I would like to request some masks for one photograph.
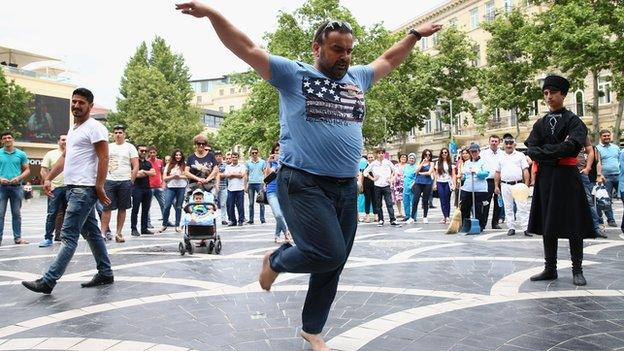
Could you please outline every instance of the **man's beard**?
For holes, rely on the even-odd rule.
[[[322,51],[320,57],[320,65],[319,65],[322,70],[324,74],[335,80],[339,80],[343,78],[346,74],[350,65],[347,61],[341,60],[336,61],[332,66],[329,66],[325,57]]]

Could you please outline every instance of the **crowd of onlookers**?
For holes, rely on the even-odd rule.
[[[121,243],[125,241],[123,230],[127,210],[131,209],[131,236],[149,235],[172,228],[180,233],[183,204],[191,192],[197,189],[212,193],[220,212],[221,225],[236,226],[255,223],[255,205],[259,201],[259,222],[265,223],[265,204],[269,204],[276,219],[275,243],[292,240],[279,206],[276,175],[279,169],[279,144],[275,144],[265,161],[254,146],[249,149],[249,158],[243,162],[239,153],[214,151],[203,134],[193,137],[194,152],[187,155],[178,148],[161,159],[155,147],[128,143],[124,125],[113,126],[105,190],[112,203],[104,206],[98,203],[96,207],[101,221],[101,231],[106,238]],[[517,149],[516,140],[508,133],[501,138],[496,135],[489,136],[489,146],[482,149],[475,143],[459,149],[455,156],[445,147],[435,154],[429,149],[424,149],[420,155],[399,153],[398,160],[391,161],[383,148],[367,155],[361,159],[358,182],[360,222],[375,222],[380,226],[385,225],[383,203],[391,226],[399,226],[399,220],[409,225],[416,222],[427,223],[433,197],[438,198],[442,215],[441,224],[449,224],[452,207],[460,207],[464,218],[475,216],[484,230],[492,207],[491,228],[498,229],[507,216],[508,235],[513,235],[517,229],[526,233],[530,201],[519,201],[512,196],[513,186],[518,183],[533,186],[535,170],[530,159]],[[596,184],[604,186],[611,198],[622,198],[620,191],[624,189],[624,154],[618,145],[612,143],[610,130],[600,132],[600,142],[593,147],[589,141],[578,157],[579,176],[585,188],[596,233],[604,238],[603,212],[610,227],[617,227],[610,201],[596,201],[594,195]],[[9,202],[11,206],[13,235],[15,244],[29,243],[21,237],[21,201],[32,198],[32,185],[26,181],[30,175],[27,155],[13,145],[13,135],[8,132],[2,134],[3,147],[0,151],[0,244],[4,228],[4,218]],[[63,173],[52,180],[53,196],[49,196],[44,237],[39,246],[45,247],[61,240],[60,231],[66,206]],[[41,165],[41,177],[45,178],[65,149],[66,135],[58,137],[58,147],[45,155]],[[151,222],[149,212],[153,198],[158,202],[162,223],[155,227]],[[111,229],[110,222],[113,210],[117,212],[116,227]],[[418,217],[419,203],[422,211]]]
[[[210,194],[220,212],[221,225],[234,226],[250,225],[255,223],[255,208],[258,201],[260,223],[265,223],[265,203],[270,206],[277,222],[274,239],[276,243],[292,241],[279,207],[275,174],[278,170],[279,144],[274,145],[267,160],[260,157],[259,150],[253,146],[249,151],[249,158],[244,163],[239,152],[213,150],[206,137],[200,134],[193,138],[194,152],[187,155],[180,149],[175,149],[161,159],[156,147],[141,144],[135,145],[129,142],[123,124],[112,127],[112,141],[109,145],[108,169],[106,174],[105,191],[111,202],[104,206],[99,200],[95,207],[99,215],[102,235],[108,240],[114,240],[119,243],[125,242],[123,230],[126,219],[126,212],[130,209],[130,236],[151,235],[164,232],[170,227],[180,233],[183,205],[196,188]],[[11,204],[14,243],[28,244],[21,236],[21,212],[22,200],[32,198],[32,185],[25,181],[31,175],[27,155],[13,145],[13,133],[7,132],[2,134],[3,147],[0,152],[0,245],[2,237],[7,203]],[[62,172],[52,180],[52,194],[48,198],[48,202],[44,238],[38,245],[45,248],[62,239],[60,232],[66,207],[65,185]],[[41,165],[41,178],[45,178],[66,149],[66,134],[58,137],[58,147],[45,155]],[[159,206],[162,223],[153,225],[151,221],[150,208],[154,198]],[[116,212],[116,227],[110,228],[112,212]],[[245,210],[245,200],[249,204]],[[172,208],[174,213],[171,221]]]

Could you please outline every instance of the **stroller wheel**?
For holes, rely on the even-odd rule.
[[[183,243],[179,243],[179,250],[181,255],[184,256],[186,251],[185,252],[185,248]]]
[[[210,240],[210,241],[207,248],[208,254],[212,254],[213,251],[215,247],[214,241],[212,240]]]
[[[191,241],[187,242],[186,247],[187,250],[190,255],[192,255],[194,252],[194,248],[191,242],[189,242]]]
[[[221,252],[222,246],[221,240],[218,240],[216,243],[215,249],[215,253],[218,254],[222,253]]]

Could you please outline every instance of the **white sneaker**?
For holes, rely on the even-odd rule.
[[[414,222],[413,218],[409,218],[406,222],[408,224],[413,224]]]
[[[429,223],[427,218],[426,217],[422,219],[422,222],[426,224],[428,224]]]
[[[378,227],[382,227],[384,225],[384,221],[383,220],[379,220],[377,225]]]

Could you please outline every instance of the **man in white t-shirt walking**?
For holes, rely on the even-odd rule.
[[[236,152],[232,152],[231,157],[231,164],[227,165],[223,174],[219,174],[219,177],[226,177],[228,180],[228,193],[227,206],[229,221],[230,221],[229,226],[235,226],[237,225],[242,226],[245,220],[244,207],[244,186],[247,174],[245,165],[239,163],[239,154]],[[235,214],[235,207],[238,214],[238,222]]]
[[[378,226],[383,226],[384,222],[384,219],[382,207],[382,199],[385,201],[388,214],[390,218],[390,225],[400,227],[397,223],[394,213],[391,186],[393,177],[396,169],[392,162],[384,158],[385,153],[385,149],[379,149],[376,154],[377,159],[369,164],[369,165],[363,172],[363,176],[368,178],[374,181],[374,191],[376,202],[378,218],[379,217]]]
[[[51,293],[56,283],[64,273],[75,252],[80,234],[87,240],[96,262],[98,272],[94,276],[91,281],[81,284],[82,287],[91,287],[114,283],[113,274],[104,239],[101,234],[95,215],[95,204],[98,199],[105,205],[110,205],[110,200],[106,195],[104,187],[108,165],[108,131],[101,123],[89,116],[93,105],[93,94],[85,88],[78,88],[72,93],[71,108],[74,119],[74,124],[67,133],[67,143],[66,150],[56,163],[44,181],[44,192],[51,197],[51,180],[64,171],[67,201],[68,205],[61,233],[62,244],[56,258],[42,278],[32,281],[22,281],[23,285],[31,291],[47,294]]]
[[[109,153],[108,172],[106,178],[105,188],[106,194],[111,200],[110,205],[104,205],[101,218],[102,227],[101,231],[105,234],[107,240],[112,240],[109,229],[110,220],[112,211],[117,210],[117,217],[115,241],[119,243],[125,242],[122,232],[126,216],[126,210],[132,207],[131,197],[132,191],[132,186],[136,177],[138,169],[138,152],[135,146],[130,143],[126,142],[125,126],[116,124],[113,128],[113,134],[114,142],[109,144]]]
[[[515,199],[512,195],[512,187],[519,183],[523,183],[529,186],[530,182],[529,166],[525,155],[521,152],[515,150],[515,140],[511,134],[506,134],[503,136],[504,146],[504,150],[498,158],[499,162],[495,175],[495,188],[494,192],[503,198],[508,229],[508,236],[515,235],[515,230],[522,230],[525,236],[533,236],[527,232],[530,203],[527,199]],[[517,210],[514,215],[514,202]]]

